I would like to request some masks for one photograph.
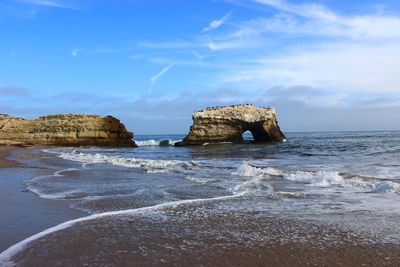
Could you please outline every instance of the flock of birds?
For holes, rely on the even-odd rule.
[[[251,104],[235,104],[237,105],[222,106],[208,107],[199,111],[196,112],[202,112],[203,112],[207,110],[216,110],[221,108],[232,107],[247,106],[254,106]],[[271,107],[267,107],[268,109]],[[193,111],[195,112],[197,111]]]

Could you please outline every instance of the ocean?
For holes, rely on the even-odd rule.
[[[50,174],[40,175],[24,182],[27,189],[41,198],[60,202],[87,215],[55,226],[21,241],[0,254],[0,265],[15,263],[19,266],[83,266],[87,265],[110,266],[198,265],[253,266],[297,265],[341,264],[350,266],[354,264],[399,264],[400,230],[400,132],[382,132],[347,132],[287,133],[287,142],[254,144],[250,134],[245,134],[245,144],[222,143],[191,147],[173,147],[174,142],[182,140],[183,135],[134,136],[139,148],[103,148],[93,147],[36,149],[44,156],[34,159],[35,166],[52,170]],[[168,145],[159,146],[161,140],[169,140]]]

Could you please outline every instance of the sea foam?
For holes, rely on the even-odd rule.
[[[356,175],[348,175],[340,173],[336,171],[301,171],[303,170],[296,171],[282,170],[269,167],[257,167],[250,165],[246,160],[240,165],[238,166],[235,172],[231,174],[243,177],[251,178],[251,180],[242,184],[237,185],[234,189],[234,192],[242,190],[246,186],[248,191],[252,187],[257,184],[268,182],[265,178],[281,177],[286,180],[305,184],[309,186],[322,187],[327,187],[336,186],[348,188],[356,188],[368,190],[368,192],[381,193],[393,193],[400,194],[400,183],[392,181],[375,178],[364,177]]]
[[[166,140],[170,141],[169,142],[169,146],[174,146],[175,143],[181,141],[181,140],[164,139],[160,140],[150,139],[151,140],[136,141],[135,139],[135,143],[140,147],[141,146],[160,146],[160,142]]]
[[[270,175],[274,176],[278,175],[282,175],[282,171],[277,169],[268,167],[266,168],[257,167],[250,165],[247,161],[243,161],[241,165],[238,166],[236,171],[231,174],[234,175],[246,177],[250,177],[266,175]]]
[[[309,184],[314,186],[327,187],[333,185],[339,185],[343,186],[345,182],[343,178],[338,172],[326,171],[309,172],[307,171],[294,171],[296,172],[292,172],[283,174],[284,179],[292,181],[295,181]]]
[[[103,154],[95,153],[97,154],[82,153],[71,152],[67,153],[62,153],[58,156],[68,160],[86,163],[102,164],[106,164],[124,167],[133,168],[142,168],[150,173],[165,172],[169,171],[173,172],[177,172],[183,169],[188,169],[196,164],[192,161],[166,160],[143,159],[139,158],[135,158],[116,156],[108,156]]]

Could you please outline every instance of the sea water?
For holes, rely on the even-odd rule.
[[[326,132],[322,133],[287,133],[288,142],[253,143],[250,135],[245,135],[245,144],[223,143],[189,147],[173,147],[174,142],[181,141],[184,135],[142,136],[134,137],[139,148],[105,148],[91,147],[69,148],[53,148],[42,150],[48,157],[42,158],[38,164],[53,168],[54,174],[36,177],[26,182],[26,187],[42,198],[67,202],[73,208],[86,212],[88,216],[56,226],[19,243],[0,255],[0,261],[7,262],[17,253],[21,252],[33,242],[60,230],[103,218],[119,218],[124,215],[137,216],[153,215],[156,221],[168,220],[158,211],[200,205],[204,208],[205,203],[216,202],[218,207],[202,209],[198,216],[204,216],[212,220],[213,216],[240,210],[249,214],[266,212],[276,218],[315,223],[366,234],[387,243],[400,244],[400,227],[398,223],[400,210],[400,132]],[[169,140],[169,146],[159,146],[162,140]],[[113,225],[107,225],[108,229],[113,229]],[[253,239],[261,238],[260,234]]]

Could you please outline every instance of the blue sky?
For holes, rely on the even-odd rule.
[[[400,130],[400,52],[400,2],[396,0],[379,1],[359,0],[352,1],[338,0],[169,0],[120,0],[116,1],[96,0],[0,0],[0,113],[29,118],[58,113],[91,113],[116,116],[137,134],[168,133],[186,133],[191,123],[191,112],[208,106],[250,103],[260,106],[271,106],[277,109],[279,122],[284,131],[387,130]]]

